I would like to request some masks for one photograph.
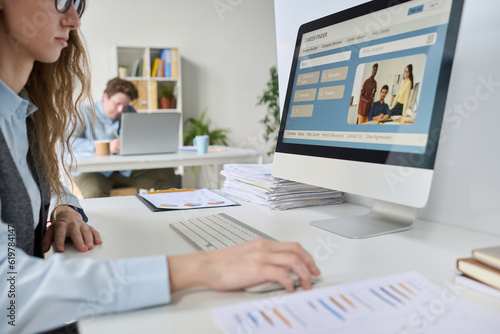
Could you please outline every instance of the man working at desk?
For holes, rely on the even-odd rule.
[[[84,123],[81,127],[81,134],[77,130],[72,139],[72,150],[77,153],[94,152],[95,140],[110,140],[110,152],[116,154],[120,152],[120,140],[116,135],[120,133],[121,121],[121,114],[125,112],[137,112],[129,103],[138,97],[137,89],[131,82],[118,78],[114,78],[108,82],[102,101],[95,102],[95,119],[92,125],[92,105],[86,105],[81,109],[84,116]],[[164,168],[148,170],[129,170],[81,173],[74,178],[76,184],[85,198],[108,197],[112,188],[131,187],[139,189],[168,189],[177,186],[175,174],[173,168]]]
[[[389,104],[385,103],[385,99],[387,95],[389,89],[388,85],[384,85],[381,90],[380,93],[380,97],[379,101],[373,103],[372,107],[371,107],[368,119],[368,121],[374,121],[378,120],[381,121],[385,121],[389,119],[390,115]]]

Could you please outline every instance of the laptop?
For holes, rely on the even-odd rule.
[[[120,135],[121,141],[121,155],[158,154],[163,153],[172,153],[177,152],[179,141],[180,113],[159,112],[153,113],[123,113],[121,116],[121,131]]]

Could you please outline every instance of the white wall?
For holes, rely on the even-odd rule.
[[[104,1],[92,0],[88,2],[88,8],[82,19],[82,30],[87,41],[92,63],[92,74],[93,94],[95,99],[101,99],[106,82],[116,75],[116,69],[111,68],[112,50],[114,45],[135,46],[178,47],[182,56],[183,96],[184,118],[197,117],[207,107],[207,114],[216,127],[231,128],[229,138],[233,146],[263,149],[261,135],[264,129],[258,121],[264,117],[265,111],[264,107],[256,107],[257,97],[262,94],[269,77],[269,68],[277,63],[275,44],[274,8],[272,0],[188,0],[184,1],[164,0],[108,0]]]
[[[500,62],[498,58],[500,47],[498,42],[500,1],[495,0],[469,1],[465,5],[447,101],[446,110],[437,157],[433,184],[428,205],[417,213],[420,218],[480,231],[500,236],[500,173],[497,168],[500,164],[500,109]],[[297,29],[302,23],[367,1],[353,0],[336,1],[326,0],[275,0],[279,75],[280,79],[280,96],[284,97],[286,84],[290,69]]]

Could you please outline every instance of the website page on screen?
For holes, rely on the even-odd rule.
[[[409,2],[303,34],[296,64],[293,87],[288,102],[287,118],[283,138],[284,143],[416,153],[424,153],[428,141],[435,96],[443,54],[452,0],[424,1]]]

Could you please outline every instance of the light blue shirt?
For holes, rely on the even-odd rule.
[[[120,129],[121,123],[120,117],[113,121],[107,117],[103,109],[102,101],[99,101],[94,104],[95,110],[95,117],[93,127],[91,127],[92,113],[92,109],[91,105],[84,105],[81,109],[84,119],[83,129],[78,137],[78,131],[74,134],[71,142],[73,151],[76,153],[95,153],[95,140],[111,140],[116,138],[115,133],[120,134]],[[132,170],[123,170],[119,172],[126,177],[130,177]],[[105,171],[101,173],[108,178],[114,171]],[[137,112],[130,106],[124,112]]]
[[[113,312],[119,312],[169,303],[170,295],[168,268],[165,256],[127,259],[114,261],[110,260],[98,261],[84,258],[65,260],[63,254],[54,254],[48,261],[35,257],[29,256],[19,248],[15,248],[15,254],[9,257],[15,260],[14,269],[10,268],[8,251],[9,245],[9,237],[8,224],[0,220],[0,308],[1,312],[0,333],[30,333],[48,330],[73,320]],[[26,124],[26,118],[31,116],[37,109],[27,98],[25,93],[16,94],[0,80],[0,128],[5,138],[11,154],[27,189],[32,203],[35,226],[38,224],[41,202],[39,190],[26,162],[28,147]],[[81,210],[78,200],[68,190],[68,194],[62,202]],[[15,302],[15,326],[9,325],[8,308],[12,300]],[[6,273],[15,271],[14,290],[7,279],[11,276]]]

